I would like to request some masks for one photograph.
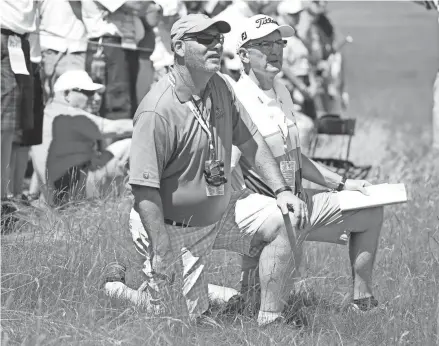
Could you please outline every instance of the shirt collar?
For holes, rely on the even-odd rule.
[[[181,77],[178,72],[171,68],[169,78],[174,87],[175,93],[179,101],[182,103],[188,102],[191,98],[193,94],[192,90],[182,81]]]

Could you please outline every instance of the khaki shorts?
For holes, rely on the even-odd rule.
[[[185,228],[174,226],[166,225],[173,250],[181,254],[181,259],[175,269],[176,275],[183,275],[183,291],[190,314],[196,316],[201,314],[208,309],[209,304],[208,295],[208,285],[205,279],[204,269],[206,262],[205,255],[209,254],[213,249],[223,249],[251,256],[255,256],[259,254],[265,244],[252,248],[251,243],[254,235],[269,216],[279,210],[274,199],[253,193],[246,189],[234,193],[222,218],[216,224],[205,227],[189,227]],[[148,253],[149,242],[138,213],[133,209],[130,216],[130,229],[136,248],[146,259],[144,266],[144,273],[151,273],[151,268]]]
[[[375,226],[378,221],[382,220],[383,207],[363,209],[345,212],[341,211],[337,192],[333,191],[326,191],[310,189],[305,189],[305,201],[307,204],[310,217],[310,223],[303,231],[299,231],[299,237],[303,240],[333,243],[345,245],[347,241],[343,240],[344,236],[348,236],[350,232],[360,232],[365,231]]]

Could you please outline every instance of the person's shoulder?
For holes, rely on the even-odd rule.
[[[164,116],[169,113],[173,106],[174,101],[173,97],[172,88],[167,75],[165,75],[159,80],[143,98],[138,107],[136,113],[134,117],[134,124],[141,118],[142,114],[149,113],[154,113],[159,115]]]
[[[217,88],[217,92],[218,91],[223,94],[227,97],[233,98],[233,94],[232,79],[228,76],[219,72],[216,72],[212,77],[210,82],[211,82],[212,87]]]

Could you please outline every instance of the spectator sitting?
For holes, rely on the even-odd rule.
[[[96,99],[101,97],[97,91],[103,89],[103,85],[94,83],[88,74],[82,70],[70,70],[60,76],[54,86],[55,97],[45,108],[43,131],[43,141],[41,145],[34,146],[31,151],[34,168],[42,185],[41,189],[46,203],[50,205],[58,205],[63,204],[73,198],[97,196],[104,185],[119,177],[123,177],[126,172],[126,166],[130,144],[130,139],[123,140],[110,145],[103,153],[98,153],[95,149],[96,142],[102,138],[128,136],[132,134],[133,125],[131,119],[111,120],[105,119],[87,112],[91,104],[95,107]]]

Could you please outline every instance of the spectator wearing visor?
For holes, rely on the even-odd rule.
[[[97,195],[108,181],[112,181],[125,174],[128,156],[130,139],[116,142],[100,153],[96,149],[96,142],[104,138],[128,136],[132,134],[132,123],[131,119],[109,120],[92,114],[86,111],[102,96],[97,92],[103,90],[103,85],[94,83],[88,74],[82,70],[70,70],[60,76],[54,86],[54,98],[45,108],[44,115],[42,144],[32,147],[31,153],[34,169],[37,174],[43,195],[43,199],[47,204],[58,206],[73,200]]]

